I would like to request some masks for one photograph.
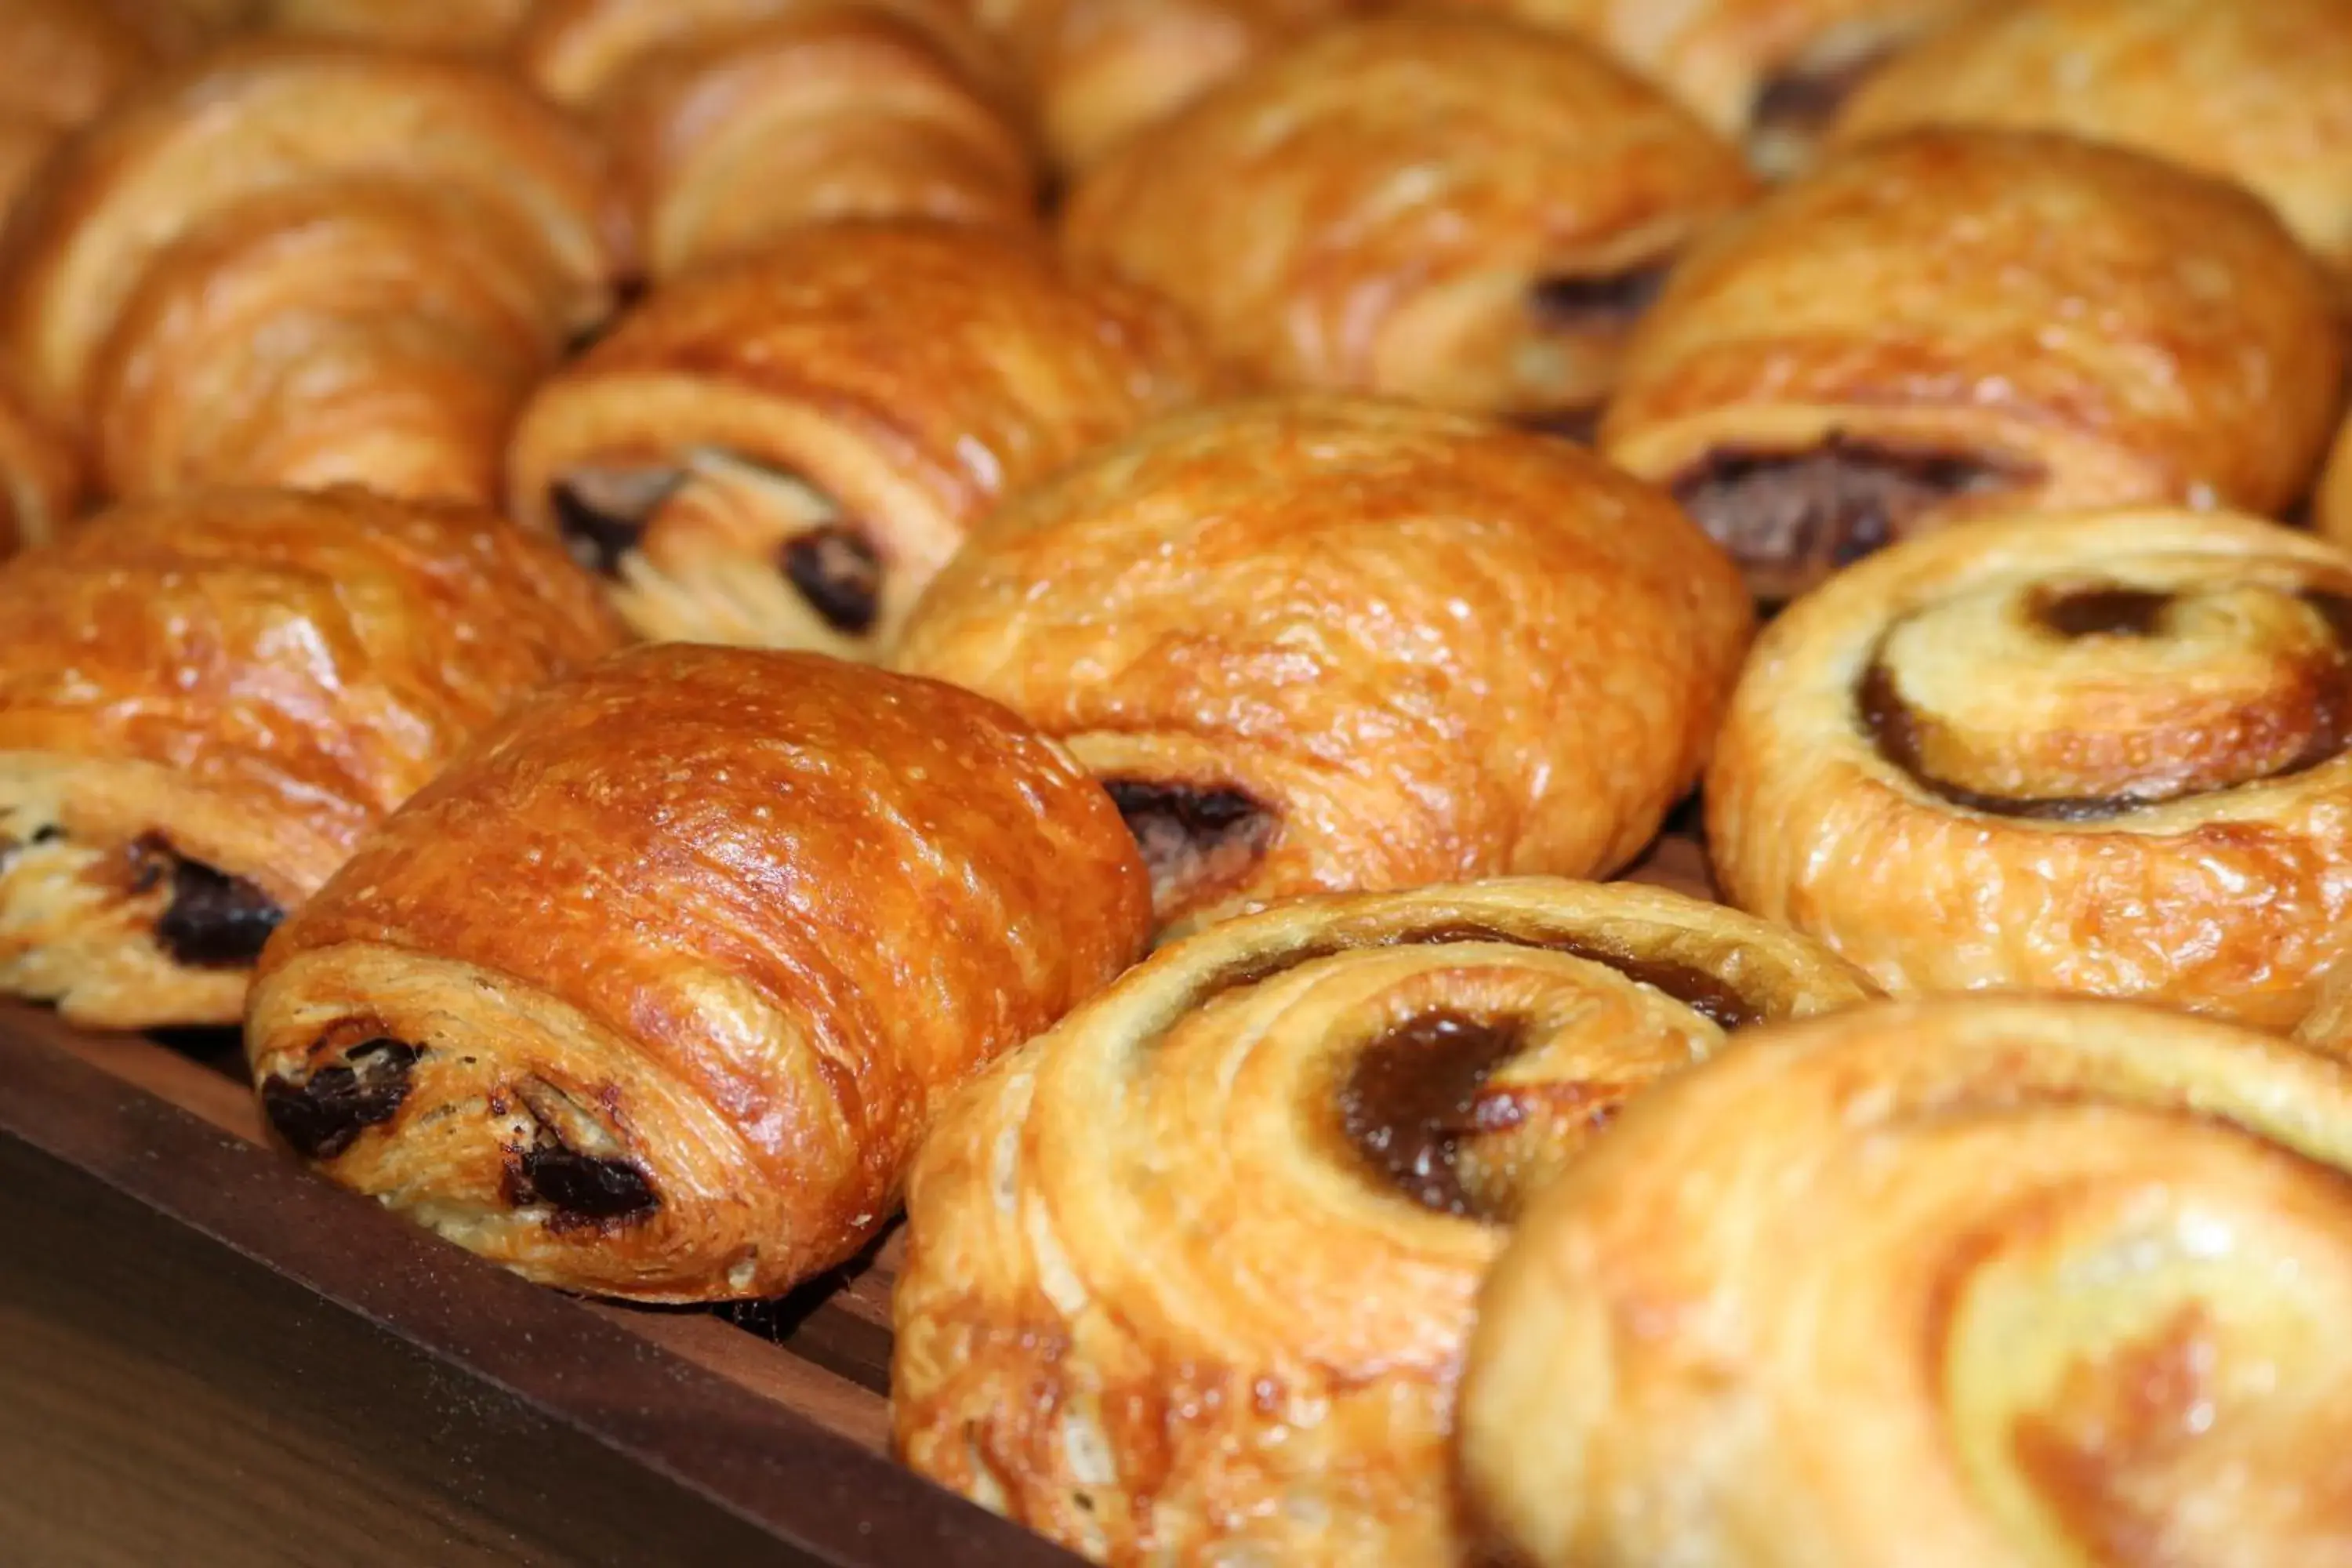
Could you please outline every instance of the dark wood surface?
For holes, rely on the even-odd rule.
[[[469,1568],[474,1564],[822,1564],[835,1568],[1055,1568],[1077,1561],[900,1470],[883,1458],[895,1237],[856,1265],[787,1299],[720,1315],[588,1304],[528,1285],[308,1174],[268,1145],[233,1054],[74,1033],[46,1013],[0,1004],[0,1568],[196,1568],[245,1563]],[[1669,836],[1632,873],[1636,879],[1705,895],[1705,861],[1695,841]]]

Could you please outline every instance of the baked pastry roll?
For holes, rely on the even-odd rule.
[[[1491,18],[1402,16],[1331,26],[1127,145],[1075,187],[1063,223],[1067,249],[1157,288],[1203,321],[1217,350],[1274,384],[1370,390],[1471,410],[1572,423],[1607,395],[1629,331],[1687,242],[1749,195],[1751,180],[1738,153],[1659,90],[1581,44]]]
[[[1003,43],[1029,87],[1043,138],[1055,165],[1066,173],[1081,172],[1141,130],[1170,117],[1257,62],[1334,19],[1376,7],[1367,0],[971,0],[973,13]]]
[[[142,9],[126,0],[0,0],[0,215],[5,215],[58,141],[162,65],[183,38],[161,8]]]
[[[535,0],[261,0],[260,23],[284,32],[338,38],[381,46],[490,54],[507,48],[531,12]]]
[[[1152,870],[1158,918],[1180,929],[1297,893],[1404,887],[1507,873],[1596,874],[1632,858],[1694,780],[1751,629],[1751,610],[1730,563],[1662,496],[1567,444],[1411,405],[1305,395],[1232,405],[1171,416],[1025,490],[990,518],[930,586],[905,636],[898,663],[995,697],[1067,745],[1118,801]]]
[[[1787,175],[1803,167],[1849,96],[1876,70],[1937,26],[1987,0],[1688,0],[1669,5],[1652,0],[1452,0],[1455,3],[1504,10],[1525,20],[1587,37],[1675,93],[1721,133],[1744,141],[1757,167],[1773,174]]]
[[[4,375],[0,377],[0,558],[51,537],[73,514],[80,498],[82,476],[79,456],[71,443],[34,413]]]
[[[1026,228],[1035,226],[1039,177],[1002,64],[960,11],[917,0],[559,0],[541,6],[520,45],[526,69],[553,96],[593,110],[619,153],[646,267],[665,278],[703,262],[755,249],[796,226],[828,219],[924,216]]]
[[[1641,1100],[1530,1206],[1481,1292],[1462,1386],[1459,1447],[1469,1491],[1500,1555],[1543,1568],[1607,1564],[1963,1568],[2057,1563],[2331,1563],[2343,1553],[2343,1415],[2352,1386],[2339,1331],[2352,1297],[2352,1080],[2344,1066],[2249,1030],[2161,1011],[2086,1001],[1953,1000],[1863,1009],[1753,1034]]]
[[[1220,926],[1165,951],[992,1071],[946,1116],[919,1155],[908,1189],[909,1248],[894,1293],[893,1430],[897,1448],[918,1471],[1101,1563],[1263,1561],[1333,1566],[1466,1562],[1448,1453],[1454,1387],[1475,1290],[1521,1206],[1651,1084],[1715,1053],[1736,1029],[1850,1006],[1874,994],[1859,975],[1793,933],[1659,889],[1532,879],[1305,901]]]
[[[1202,389],[1211,370],[1174,310],[1124,285],[1072,272],[1024,239],[933,220],[841,224],[803,229],[735,265],[716,267],[653,294],[590,350],[541,384],[520,417],[508,458],[512,514],[562,536],[609,580],[619,610],[646,637],[807,647],[866,660],[886,649],[923,584],[957,547],[968,524],[1005,494]]]
[[[2328,440],[2344,363],[2327,276],[2256,198],[2142,155],[2041,133],[1926,130],[1850,151],[1723,226],[1690,256],[1636,334],[1599,437],[1605,456],[1665,486],[1740,560],[1759,596],[1784,599],[1885,543],[1991,512],[2173,501],[2269,513],[2300,497]]]
[[[625,653],[530,701],[382,828],[269,946],[246,1032],[264,1110],[284,1140],[330,1174],[527,1278],[644,1301],[770,1296],[854,1254],[893,1214],[906,1163],[939,1104],[985,1061],[1038,1031],[1132,961],[1149,934],[1145,877],[1114,809],[1066,756],[993,705],[957,689],[809,655],[667,645]]]
[[[2290,1028],[2313,1008],[2320,979],[2347,954],[2352,831],[2352,552],[2251,518],[2162,510],[2127,510],[2073,518],[2020,516],[1912,542],[1864,563],[1792,607],[1761,637],[1732,703],[1706,781],[1707,842],[1719,885],[1734,904],[1813,932],[1897,994],[1983,989],[2079,992],[2133,998]]]
[[[240,1016],[252,963],[275,924],[332,874],[369,826],[438,771],[461,742],[525,690],[615,646],[619,636],[589,581],[555,550],[485,513],[401,504],[350,489],[325,494],[225,490],[116,509],[0,567],[0,992],[55,1002],[71,1023],[113,1028],[234,1023]]]
[[[1843,110],[1835,131],[1839,141],[1856,141],[1931,122],[2047,128],[2140,149],[2236,182],[2264,196],[2305,243],[2341,269],[2352,264],[2352,8],[2339,0],[2009,0],[1982,6],[1877,73]]]
[[[93,431],[101,477],[116,492],[142,497],[199,485],[361,483],[399,494],[490,500],[509,412],[568,337],[606,313],[617,263],[608,192],[593,142],[519,84],[484,65],[344,45],[260,40],[226,47],[160,81],[75,139],[16,216],[0,271],[0,340],[39,408],[54,419]]]

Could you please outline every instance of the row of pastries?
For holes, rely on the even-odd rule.
[[[904,1214],[891,1384],[895,1449],[937,1481],[1105,1563],[1933,1564],[2342,1561],[2340,1323],[2352,1287],[2352,458],[2338,459],[2352,190],[2352,0],[509,0],[502,4],[0,0],[0,989],[94,1029],[237,1026],[273,1136],[322,1174],[537,1282],[644,1304],[774,1298],[863,1253]],[[1694,791],[1718,902],[1618,881]]]

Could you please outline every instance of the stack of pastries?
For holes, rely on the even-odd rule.
[[[240,1025],[260,1112],[292,1156],[478,1256],[551,1287],[641,1304],[772,1299],[864,1255],[898,1224],[892,1431],[908,1465],[1103,1563],[1775,1567],[2346,1561],[2340,1319],[2352,1305],[2352,0],[522,0],[478,5],[0,3],[0,990],[100,1030]]]

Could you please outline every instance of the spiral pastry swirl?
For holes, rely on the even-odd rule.
[[[1950,1000],[1874,1008],[1757,1034],[1645,1099],[1532,1207],[1482,1291],[1461,1394],[1460,1455],[1477,1513],[1529,1564],[1955,1568],[2059,1563],[2315,1564],[2344,1561],[2343,1415],[2352,1386],[2340,1330],[2352,1292],[2352,1074],[2343,1065],[2231,1025],[2100,1001]]]
[[[987,1076],[937,1127],[912,1174],[910,1250],[895,1295],[894,1426],[898,1450],[918,1470],[1101,1562],[1444,1563],[1462,1544],[1447,1458],[1453,1390],[1475,1291],[1521,1202],[1646,1085],[1719,1049],[1728,1030],[1853,1005],[1873,994],[1860,975],[1796,934],[1661,889],[1533,879],[1300,901],[1216,926],[1160,953]]]
[[[2338,958],[2350,889],[2336,871],[2352,851],[2352,554],[2250,518],[2170,510],[2011,519],[1900,546],[1833,581],[1770,627],[1743,677],[1707,779],[1709,842],[1719,882],[1736,905],[1815,933],[1896,993],[2026,988],[2135,997],[2288,1028],[2312,1008],[2317,978]]]

